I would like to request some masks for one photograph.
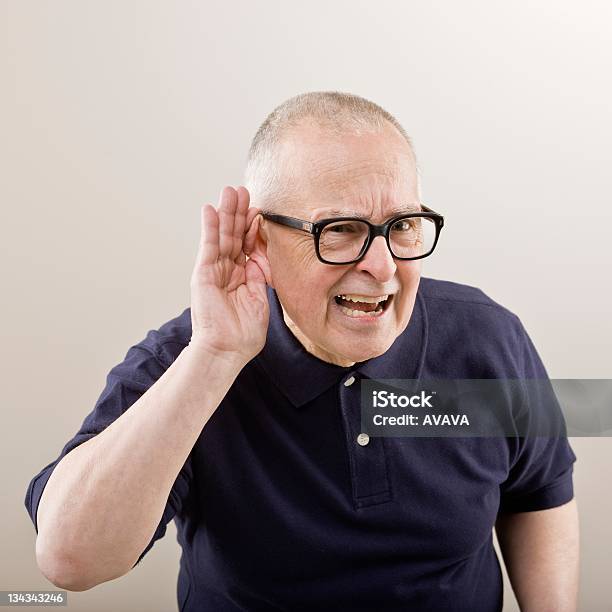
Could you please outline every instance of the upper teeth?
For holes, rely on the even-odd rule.
[[[336,296],[345,300],[354,302],[377,303],[386,300],[390,295],[384,295],[376,297],[361,296],[357,295],[348,294],[346,295],[342,295]]]

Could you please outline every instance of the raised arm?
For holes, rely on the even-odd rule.
[[[222,192],[218,211],[209,204],[201,208],[202,227],[199,250],[191,279],[191,307],[192,329],[191,342],[147,391],[103,431],[70,451],[55,467],[44,489],[37,512],[36,556],[39,567],[46,577],[58,587],[80,591],[123,575],[131,569],[155,533],[174,482],[201,432],[241,370],[264,347],[269,313],[264,276],[254,261],[246,260],[245,251],[253,240],[257,224],[252,222],[258,210],[250,207],[247,189],[226,187]]]

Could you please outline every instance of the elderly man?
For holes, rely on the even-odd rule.
[[[191,307],[128,349],[125,360],[110,371],[104,391],[76,435],[30,484],[25,502],[37,530],[36,555],[40,569],[56,586],[80,591],[124,575],[140,561],[174,518],[182,551],[178,585],[179,608],[184,611],[293,610],[406,610],[492,612],[502,609],[502,578],[492,539],[494,527],[522,611],[568,611],[576,609],[578,558],[577,514],[572,485],[573,453],[566,438],[449,438],[371,437],[360,431],[360,388],[362,379],[415,379],[546,378],[546,371],[518,318],[473,287],[421,277],[421,260],[433,252],[443,224],[442,217],[421,204],[415,156],[409,139],[394,117],[364,98],[335,92],[316,92],[294,97],[277,108],[260,127],[250,149],[245,187],[223,189],[217,210],[209,204],[201,208],[202,237],[191,281]]]

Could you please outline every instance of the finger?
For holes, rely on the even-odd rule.
[[[259,209],[252,207],[247,214],[247,233],[244,240],[243,250],[248,256],[253,251],[259,227],[259,217],[256,221],[256,217],[259,212]]]
[[[271,287],[274,287],[272,279],[271,268],[270,263],[266,255],[262,252],[253,252],[249,257],[247,264],[251,262],[255,263],[263,275],[266,283]]]
[[[243,186],[239,186],[236,191],[238,200],[234,224],[232,258],[235,259],[239,256],[242,251],[244,235],[246,224],[246,216],[249,205],[249,193]]]
[[[208,264],[215,263],[219,254],[219,220],[216,209],[209,203],[201,207],[201,231],[200,246],[198,256],[199,263],[204,264]]]
[[[219,217],[219,256],[231,256],[233,245],[233,236],[235,216],[238,200],[236,191],[230,185],[223,188],[220,196]]]
[[[245,252],[241,251],[238,256],[234,260],[234,261],[238,266],[243,267],[246,263],[247,258],[246,257]]]
[[[253,220],[258,213],[261,212],[261,209],[257,207],[253,206],[248,209],[246,217],[246,223],[247,231],[253,221]]]
[[[255,261],[249,259],[246,264],[246,280],[247,288],[250,293],[254,293],[262,298],[266,298],[266,293],[267,293],[265,276],[260,268]]]

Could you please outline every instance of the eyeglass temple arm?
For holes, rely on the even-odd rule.
[[[442,227],[444,224],[444,218],[443,216],[427,206],[421,203],[421,207],[423,211],[423,212],[432,213],[438,216],[440,220],[440,226]]]
[[[262,213],[262,216],[266,219],[287,226],[304,231],[309,233],[313,233],[313,225],[312,223],[295,218],[277,214],[271,213]]]

